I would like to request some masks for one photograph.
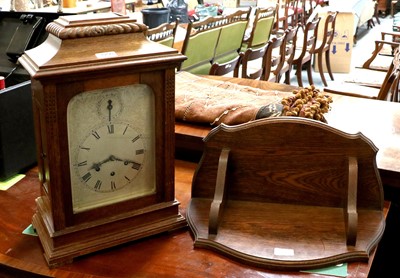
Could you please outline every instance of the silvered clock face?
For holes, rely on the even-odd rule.
[[[152,90],[146,85],[138,84],[121,87],[84,92],[75,96],[68,105],[67,116],[71,183],[73,212],[78,212],[134,198],[145,196],[155,192],[155,152],[154,96]]]

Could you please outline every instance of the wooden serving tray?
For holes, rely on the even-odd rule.
[[[371,251],[382,237],[385,225],[383,209],[383,190],[375,159],[377,150],[373,143],[362,134],[348,134],[317,121],[292,117],[280,117],[260,120],[236,126],[221,125],[212,130],[205,139],[205,150],[192,181],[192,195],[187,214],[187,220],[195,238],[194,246],[211,249],[244,263],[274,269],[306,269],[326,266],[348,261],[367,260]]]

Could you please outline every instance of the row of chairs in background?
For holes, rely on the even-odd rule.
[[[330,66],[330,48],[333,38],[337,13],[329,13],[323,18],[316,18],[305,23],[289,20],[298,24],[288,24],[286,29],[276,29],[277,21],[276,11],[271,8],[264,9],[258,8],[255,13],[253,19],[249,23],[252,27],[249,36],[243,40],[239,52],[233,60],[220,64],[216,62],[211,64],[209,72],[204,74],[226,75],[233,71],[234,76],[253,79],[259,79],[290,84],[290,74],[294,66],[299,86],[302,86],[301,70],[306,67],[309,83],[313,84],[311,72],[311,59],[314,55],[314,62],[318,68],[323,84],[327,86],[323,70],[323,60],[325,56],[325,63],[329,76],[333,81],[333,76]],[[366,60],[362,67],[356,70],[354,76],[350,74],[348,80],[344,80],[343,84],[337,83],[331,87],[325,87],[325,91],[333,93],[381,100],[400,101],[398,90],[400,83],[400,55],[397,49],[399,43],[395,42],[400,36],[399,32],[382,32],[382,38],[375,41],[375,49],[370,58]],[[150,39],[172,47],[178,22],[164,24],[156,28],[149,30],[147,35]],[[391,46],[393,50],[396,49],[396,53],[388,67],[376,66],[372,64],[379,54],[385,44]],[[258,60],[258,68],[249,66],[254,60]],[[318,28],[323,35],[316,39]],[[393,36],[390,40],[386,36]]]
[[[211,66],[215,64],[214,68],[219,66],[227,68],[234,68],[239,60],[239,53],[249,20],[251,9],[250,8],[243,10],[238,10],[232,14],[217,16],[210,16],[201,21],[189,23],[186,31],[186,35],[183,43],[181,52],[187,57],[178,70],[184,70],[196,74],[210,74]]]
[[[318,33],[319,17],[304,24],[302,23],[306,18],[304,14],[296,18],[302,18],[301,22],[292,19],[283,24],[284,28],[279,27],[280,22],[277,15],[279,7],[269,7],[267,8],[256,8],[254,14],[251,14],[252,9],[239,10],[234,13],[228,15],[209,17],[201,21],[189,23],[181,52],[188,57],[182,64],[179,70],[185,70],[197,74],[225,75],[231,73],[236,77],[259,79],[280,82],[284,75],[284,83],[290,84],[290,71],[296,67],[296,75],[299,86],[303,86],[301,72],[303,67],[307,68],[308,80],[312,85],[311,62],[313,56],[317,59],[322,81],[326,87],[326,82],[322,68],[322,57],[326,58],[326,66],[332,80],[333,76],[330,68],[329,49],[333,38],[335,22],[337,13],[329,13],[325,19],[323,35],[321,41],[317,40]],[[164,24],[148,31],[148,38],[172,46],[178,22]],[[255,59],[260,64],[259,68],[251,73],[251,64],[256,64]],[[251,30],[247,36],[245,30]]]

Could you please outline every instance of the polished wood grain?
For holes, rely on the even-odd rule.
[[[26,173],[26,177],[8,190],[0,192],[0,273],[12,273],[7,277],[34,277],[29,274],[17,276],[22,271],[42,275],[46,277],[68,278],[72,277],[76,278],[119,277],[190,277],[198,278],[209,277],[269,277],[274,278],[297,277],[316,277],[313,275],[300,272],[293,272],[271,271],[241,264],[207,250],[194,248],[191,233],[186,228],[136,241],[78,258],[72,264],[52,269],[49,269],[42,255],[43,250],[37,237],[22,234],[23,230],[30,225],[36,207],[35,200],[40,194],[40,184],[37,176],[39,171],[35,168]],[[180,211],[184,216],[191,196],[191,182],[197,163],[175,160],[175,179],[176,197],[181,202]],[[373,253],[368,262],[354,262],[348,264],[348,277],[358,278],[367,277],[373,260]],[[385,216],[391,203],[385,202]],[[320,277],[331,277],[321,275]]]
[[[333,101],[331,105],[332,109],[325,116],[329,125],[345,132],[350,133],[354,133],[361,132],[373,142],[378,149],[377,160],[377,164],[384,184],[399,187],[400,171],[400,145],[397,143],[400,142],[400,103],[374,100],[331,94]],[[194,125],[186,122],[176,122],[175,127],[176,145],[178,149],[183,149],[201,152],[203,148],[203,139],[212,128],[209,126]],[[291,95],[296,86],[291,86],[284,84],[273,83],[264,81],[227,77],[212,76],[206,76],[210,79],[226,81],[246,86],[249,86],[266,90],[274,90],[274,93],[281,97]]]
[[[195,236],[195,246],[209,248],[247,264],[287,270],[323,267],[352,260],[365,260],[382,237],[385,226],[383,211],[383,189],[375,163],[376,147],[362,134],[349,135],[320,122],[303,118],[287,117],[274,117],[249,122],[245,124],[233,126],[221,125],[211,131],[205,139],[205,149],[192,183],[192,196],[187,213],[188,223]],[[285,248],[290,254],[280,254],[275,248]]]

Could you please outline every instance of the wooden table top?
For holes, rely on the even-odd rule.
[[[387,180],[383,181],[398,187],[400,178],[400,103],[374,100],[331,94],[333,99],[332,108],[325,116],[329,125],[345,132],[352,133],[360,132],[370,139],[379,150],[377,156],[377,165],[380,170],[382,178]],[[283,97],[292,94],[293,89],[298,87],[288,85],[256,80],[215,76],[207,76],[207,78],[226,81],[242,85],[249,86],[266,90],[274,90],[279,96]],[[196,142],[201,144],[201,140],[206,136],[211,129],[211,126],[201,126],[181,122],[177,122],[175,129],[176,134],[181,139]]]
[[[186,228],[136,241],[78,258],[71,264],[54,269],[49,269],[42,255],[42,248],[38,238],[33,236],[22,234],[23,230],[30,225],[36,207],[35,200],[40,194],[40,187],[36,168],[28,171],[26,177],[6,191],[0,191],[0,274],[3,268],[10,268],[12,273],[21,270],[51,277],[206,277],[314,277],[313,275],[300,272],[287,272],[273,271],[247,266],[231,260],[208,250],[194,248],[191,232]],[[399,172],[399,165],[395,165],[394,161],[399,153],[399,147],[393,144],[398,138],[400,130],[400,105],[393,103],[355,99],[339,96],[334,98],[334,105],[327,118],[329,123],[342,128],[346,131],[355,131],[357,122],[359,128],[377,144],[380,149],[379,160],[379,167]],[[175,177],[176,198],[181,202],[180,211],[185,216],[187,207],[191,196],[191,182],[196,167],[195,163],[180,160],[176,160]],[[266,89],[275,89],[284,94],[294,88],[286,85],[251,80],[229,79],[223,79],[241,84]],[[367,277],[374,257],[375,251],[370,256],[369,262],[353,262],[348,264],[348,277]],[[209,126],[202,130],[193,129],[199,134],[194,135],[201,139],[209,132]],[[390,206],[390,202],[385,202],[385,216]],[[187,125],[188,131],[194,126]],[[183,131],[186,125],[181,125]],[[346,115],[351,117],[347,120]]]
[[[273,277],[315,277],[314,275],[300,272],[290,272],[270,271],[241,264],[207,250],[194,248],[192,236],[188,228],[186,228],[140,240],[78,258],[71,264],[53,269],[49,269],[42,255],[42,248],[38,238],[34,236],[22,234],[23,230],[30,225],[34,211],[36,207],[35,198],[39,196],[39,184],[37,168],[28,171],[25,178],[6,191],[0,191],[0,275],[3,268],[11,268],[11,272],[18,270],[22,270],[46,276],[61,278],[68,277],[192,277]],[[175,174],[176,196],[181,203],[180,208],[181,212],[185,217],[187,208],[191,195],[191,181],[197,164],[191,162],[176,160],[176,170]],[[353,262],[348,264],[348,277],[367,277],[375,252],[370,257],[369,262]],[[391,203],[385,201],[385,216]],[[333,277],[321,275],[317,277]]]

